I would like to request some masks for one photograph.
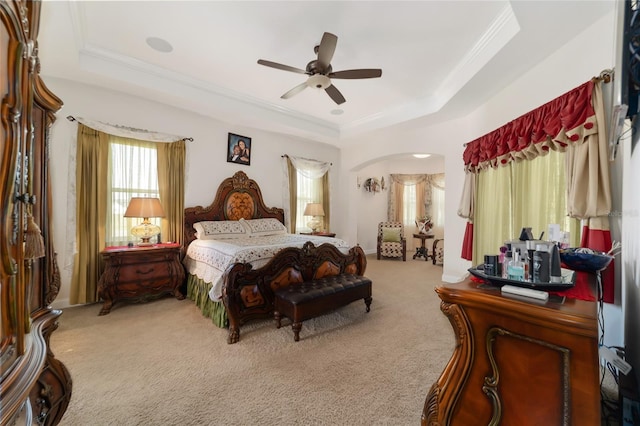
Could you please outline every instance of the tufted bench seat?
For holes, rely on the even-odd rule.
[[[283,315],[291,320],[295,341],[299,341],[299,335],[303,321],[322,315],[363,298],[366,306],[366,312],[370,312],[370,305],[372,301],[372,281],[365,277],[353,274],[338,274],[340,275],[329,276],[280,288],[275,292],[274,309],[274,317],[276,321],[277,328],[281,328],[281,319]]]

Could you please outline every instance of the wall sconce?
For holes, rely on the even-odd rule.
[[[317,232],[322,224],[322,219],[319,218],[325,216],[325,214],[321,203],[308,203],[305,208],[304,212],[304,216],[312,216],[311,220],[307,222],[307,226],[311,229],[313,233]]]
[[[131,230],[132,235],[141,239],[137,246],[151,246],[150,239],[160,233],[160,227],[149,222],[149,217],[164,217],[165,214],[159,199],[155,198],[132,197],[123,217],[143,218],[143,222],[135,226]]]

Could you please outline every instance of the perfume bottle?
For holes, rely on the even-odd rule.
[[[512,252],[509,250],[504,253],[502,267],[502,277],[504,278],[508,278],[508,268],[510,263],[512,259]]]
[[[513,258],[510,262],[508,268],[508,279],[516,281],[524,281],[524,264],[520,257],[519,251],[515,250],[513,254]]]

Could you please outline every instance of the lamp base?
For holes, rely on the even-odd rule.
[[[314,233],[319,231],[322,224],[322,221],[316,217],[314,217],[309,221],[307,223],[307,227],[309,227]]]
[[[154,245],[149,240],[159,234],[161,230],[160,227],[149,222],[147,218],[140,225],[134,226],[131,230],[132,235],[141,239],[141,242],[137,243],[137,246],[141,246],[141,247]]]

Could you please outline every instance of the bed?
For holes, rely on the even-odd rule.
[[[335,245],[341,252],[347,253],[349,249],[348,243],[341,239],[321,236],[290,234],[284,225],[284,209],[267,207],[264,203],[259,185],[242,171],[238,171],[233,176],[222,181],[218,188],[213,202],[207,207],[198,206],[185,208],[184,237],[184,256],[183,261],[187,274],[187,297],[194,301],[203,314],[220,327],[228,327],[228,313],[222,301],[225,271],[231,265],[237,263],[250,263],[255,269],[263,266],[279,251],[287,247],[302,247],[306,241],[310,241],[317,245],[328,243]]]

